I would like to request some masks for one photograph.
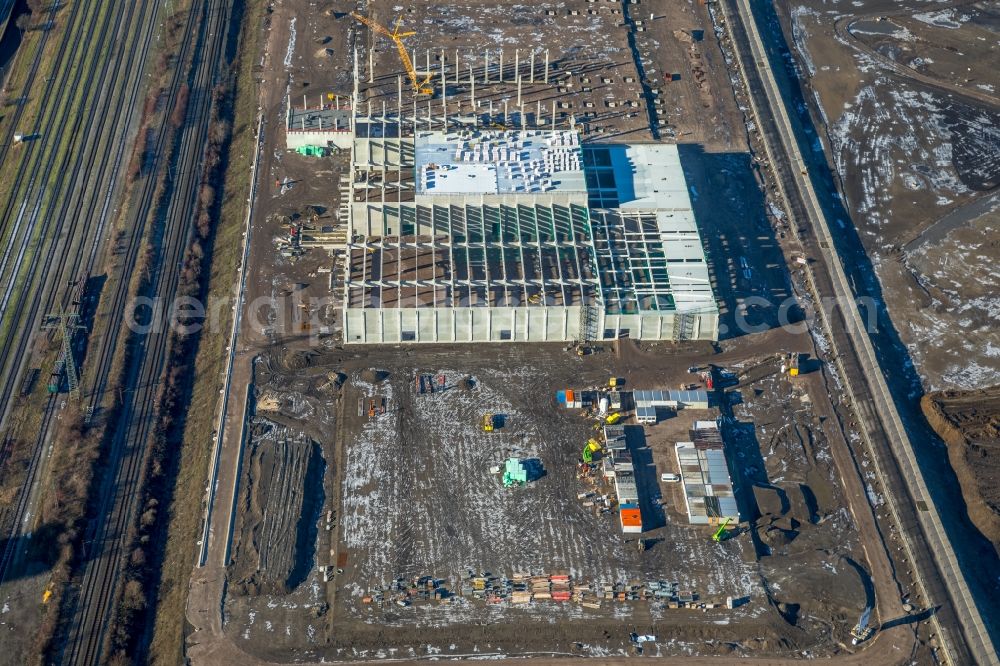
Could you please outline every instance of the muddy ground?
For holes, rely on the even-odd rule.
[[[659,654],[710,653],[730,654],[807,652],[818,655],[838,652],[854,615],[868,600],[867,568],[812,400],[811,379],[788,380],[771,361],[719,399],[721,409],[680,411],[653,427],[630,426],[637,458],[642,464],[645,551],[620,531],[615,514],[599,515],[577,496],[588,489],[574,472],[592,421],[555,403],[555,390],[602,385],[615,372],[635,388],[667,387],[696,379],[686,368],[712,351],[697,345],[665,355],[650,347],[616,355],[610,349],[581,359],[556,346],[505,346],[486,349],[344,350],[303,357],[293,351],[278,352],[258,363],[257,400],[288,428],[317,437],[328,471],[322,484],[303,482],[304,475],[247,452],[241,514],[262,492],[257,479],[286,478],[286,485],[328,497],[314,526],[319,538],[307,551],[294,551],[298,570],[310,569],[309,576],[286,594],[247,583],[248,560],[287,562],[290,539],[262,540],[258,520],[238,521],[226,608],[226,630],[243,648],[270,658],[356,658],[393,655],[557,652],[598,655],[629,652],[628,633],[634,630],[664,637],[646,650]],[[455,592],[469,571],[497,575],[565,573],[597,590],[605,583],[669,580],[722,608],[699,610],[672,609],[645,601],[603,602],[597,610],[572,603],[538,602],[522,607],[460,597],[450,602],[418,601],[407,607],[366,601],[397,580],[431,576]],[[677,470],[672,443],[685,438],[693,419],[716,418],[721,413],[743,513],[751,520],[731,540],[715,545],[709,527],[689,525],[676,487],[659,481],[660,472]],[[510,455],[536,460],[544,474],[524,488],[505,489],[488,469]],[[479,420],[485,410],[502,416],[503,426],[490,435],[480,431]],[[748,351],[734,353],[734,374],[755,367],[760,357]],[[434,377],[438,391],[420,394],[415,377]],[[343,570],[326,584],[317,567],[327,565]],[[316,400],[328,406],[322,416],[302,406]],[[370,418],[368,408],[373,398],[386,412]],[[736,609],[724,609],[727,596],[743,602]]]
[[[262,359],[256,364],[254,413],[243,459],[238,515],[225,601],[225,631],[245,651],[277,660],[560,654],[628,654],[630,631],[657,635],[648,654],[826,655],[842,651],[855,616],[872,600],[864,552],[829,452],[836,404],[841,406],[834,379],[816,365],[795,381],[777,376],[775,354],[792,350],[814,354],[825,347],[806,332],[778,329],[778,309],[801,285],[788,275],[780,211],[762,194],[747,149],[747,136],[705,5],[696,2],[665,3],[651,18],[643,5],[576,0],[512,6],[470,0],[401,12],[416,51],[445,47],[445,58],[503,47],[510,68],[513,51],[550,48],[555,72],[564,78],[551,88],[525,90],[528,108],[558,99],[586,118],[585,140],[676,138],[720,303],[723,341],[718,346],[622,343],[581,359],[557,346],[338,347],[336,338],[302,326],[310,298],[336,297],[331,252],[311,249],[303,257],[287,258],[277,252],[291,218],[316,216],[317,227],[335,223],[344,155],[315,159],[284,151],[283,120],[288,96],[347,93],[353,44],[366,49],[371,35],[345,13],[357,9],[387,23],[400,11],[396,4],[369,2],[276,0],[261,78],[270,130],[262,167],[270,176],[262,188],[250,263],[249,298],[279,299],[256,308],[248,340]],[[683,411],[644,431],[630,423],[630,444],[643,463],[646,550],[621,534],[616,515],[598,515],[580,499],[574,464],[593,423],[555,406],[554,391],[604,384],[612,374],[626,379],[633,388],[671,387],[697,379],[686,368],[711,361],[743,377],[709,412]],[[469,570],[501,576],[568,573],[584,585],[671,580],[721,608],[674,609],[644,601],[602,602],[600,608],[540,601],[529,606],[496,605],[461,596],[454,602],[417,601],[406,608],[364,597],[378,597],[397,578],[438,577],[445,587],[458,590]],[[719,545],[711,542],[711,529],[687,525],[677,488],[659,481],[660,472],[674,471],[673,442],[684,437],[692,419],[722,417],[744,522],[737,536]],[[509,453],[537,460],[543,475],[525,488],[503,489],[488,469]],[[366,96],[395,92],[399,56],[376,41],[376,81]],[[476,87],[479,99],[510,103],[512,84]],[[503,415],[503,427],[488,436],[477,425],[485,410]],[[414,378],[445,376],[445,391],[420,394]],[[288,533],[279,537],[269,526],[284,522]],[[309,475],[307,457],[325,472]],[[724,608],[727,596],[741,601],[734,610]],[[646,87],[661,101],[645,103]]]
[[[788,0],[777,4],[808,100],[815,104],[823,125],[820,138],[830,153],[853,220],[878,275],[891,316],[913,360],[924,390],[981,388],[1000,382],[1000,335],[993,324],[1000,309],[994,267],[1000,251],[995,239],[1000,216],[1000,70],[990,65],[1000,57],[1000,7],[994,2],[930,2],[879,0],[832,3],[821,0]]]
[[[968,500],[970,517],[984,534],[1000,551],[1000,386],[981,391],[969,392],[951,391],[929,394],[922,399],[922,407],[929,421],[948,446],[949,457]]]

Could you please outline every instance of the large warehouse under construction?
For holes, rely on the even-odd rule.
[[[480,128],[469,125],[450,131],[414,128],[361,115],[355,119],[352,192],[344,285],[344,340],[349,343],[406,343],[605,340],[626,337],[648,340],[716,340],[718,333],[718,311],[677,148],[669,144],[582,144],[576,129]]]

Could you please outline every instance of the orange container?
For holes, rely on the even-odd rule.
[[[642,523],[641,514],[639,509],[628,508],[628,509],[623,508],[621,511],[621,522],[623,526],[641,527]]]

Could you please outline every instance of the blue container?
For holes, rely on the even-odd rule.
[[[566,392],[563,390],[561,390],[556,392],[556,398],[559,403],[564,404],[565,404],[566,400]]]

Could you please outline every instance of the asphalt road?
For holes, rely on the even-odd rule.
[[[943,241],[951,231],[964,226],[977,219],[1000,208],[1000,191],[974,200],[954,210],[937,220],[923,231],[915,238],[903,246],[904,251],[909,254],[929,243],[937,243]]]
[[[931,617],[950,663],[969,663],[970,658],[981,664],[998,663],[989,633],[972,596],[917,459],[910,439],[885,380],[881,364],[856,306],[847,304],[826,322],[827,333],[835,346],[838,364],[875,461],[882,488],[892,499],[888,504],[908,559],[916,564],[914,571],[929,603],[945,604]],[[821,296],[833,295],[850,304],[855,295],[843,267],[824,207],[820,203],[809,171],[826,168],[825,161],[817,162],[813,155],[804,159],[784,98],[748,0],[734,0],[748,39],[753,67],[763,86],[755,94],[773,123],[775,131],[765,137],[773,146],[775,159],[783,161],[794,185],[793,197],[800,197],[801,208],[795,216],[814,237],[812,244],[827,274],[809,270],[814,289]],[[915,526],[912,516],[917,506]],[[953,613],[958,622],[950,621]]]

